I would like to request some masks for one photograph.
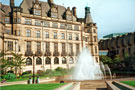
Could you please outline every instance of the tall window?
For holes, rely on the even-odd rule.
[[[42,64],[42,60],[39,56],[36,60],[36,65],[41,65]]]
[[[72,34],[69,34],[69,40],[72,40]]]
[[[70,56],[69,62],[70,64],[74,64],[74,59],[71,57]]]
[[[95,46],[95,53],[97,53],[97,46]]]
[[[19,30],[17,30],[16,33],[16,35],[20,36],[21,35],[21,31]]]
[[[76,40],[79,40],[79,36],[80,35],[76,34]]]
[[[31,30],[26,30],[26,35],[27,37],[31,37]]]
[[[97,42],[97,36],[94,36],[94,42]]]
[[[30,25],[32,24],[32,20],[30,19],[25,19],[25,24]]]
[[[58,51],[58,43],[54,43],[54,52],[57,51]]]
[[[41,21],[37,20],[35,20],[35,25],[37,26],[41,26]]]
[[[74,30],[79,30],[79,26],[77,25],[75,25],[74,28]]]
[[[46,21],[44,21],[44,27],[50,27],[50,22]]]
[[[8,49],[9,51],[13,51],[13,42],[12,41],[8,41]]]
[[[58,28],[58,23],[52,23],[52,27],[54,28]]]
[[[27,44],[27,51],[31,51],[31,42],[28,41]]]
[[[66,64],[67,63],[66,58],[62,58],[62,64]]]
[[[73,52],[73,44],[71,42],[69,45],[69,53]]]
[[[93,29],[93,32],[96,33],[96,29]]]
[[[37,42],[37,52],[40,52],[41,50],[41,42]]]
[[[57,32],[54,32],[54,39],[57,39]]]
[[[49,32],[45,32],[45,38],[49,38]]]
[[[72,25],[68,24],[70,25],[67,25],[67,29],[70,30],[72,30]]]
[[[79,44],[76,44],[76,53],[77,55],[80,51],[79,48]]]
[[[32,65],[32,59],[31,58],[27,58],[26,61],[26,65]]]
[[[38,31],[40,30],[36,31],[36,37],[39,38],[40,38],[40,31]]]
[[[64,33],[60,34],[62,35],[62,39],[65,39],[65,34]]]
[[[20,24],[21,23],[21,19],[19,18],[14,18],[14,23],[16,23]]]
[[[55,57],[54,60],[54,64],[59,64],[59,58]]]
[[[10,23],[10,19],[9,18],[5,18],[5,23],[8,24]]]
[[[61,29],[65,29],[65,24],[61,23],[60,26]]]
[[[63,44],[62,42],[62,52],[65,52],[66,47],[64,42]]]
[[[46,42],[46,51],[49,52],[50,50],[50,43],[48,42]]]
[[[41,10],[34,10],[34,15],[39,15],[40,17],[41,13]]]
[[[45,63],[47,64],[51,64],[51,59],[48,57],[47,56]]]
[[[5,33],[7,34],[11,34],[11,30],[7,29],[6,29]]]

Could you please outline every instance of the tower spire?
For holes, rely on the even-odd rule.
[[[86,6],[85,9],[85,23],[92,23],[93,22],[90,12],[90,7]]]

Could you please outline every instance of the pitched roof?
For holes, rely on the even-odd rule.
[[[11,10],[10,6],[6,5],[3,5],[2,3],[2,10],[4,10],[6,15],[9,16],[9,14],[11,11]]]
[[[23,9],[23,13],[25,13],[29,14],[31,12],[29,11],[32,7],[32,3],[36,0],[23,0],[22,4],[19,6]],[[38,2],[41,3],[42,9],[42,16],[47,16],[48,13],[51,7],[49,6],[48,2],[44,2],[40,1]],[[56,5],[58,9],[58,18],[62,19],[63,17],[64,12],[65,14],[66,8],[65,7],[58,5]]]
[[[23,0],[19,7],[23,8],[22,9],[22,13],[30,14],[30,11],[32,7],[33,3],[35,0]],[[39,1],[40,5],[41,3],[42,11],[42,16],[48,16],[48,13],[51,8],[49,4],[48,3],[48,2]],[[56,5],[58,9],[58,17],[59,19],[63,19],[63,17],[67,9],[63,6],[59,5]],[[5,14],[9,16],[9,14],[11,11],[11,9],[9,5],[3,5],[3,7],[2,7],[5,12]],[[77,19],[73,14],[73,20],[76,21]]]

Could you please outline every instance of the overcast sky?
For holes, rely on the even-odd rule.
[[[94,22],[97,23],[98,29],[98,34],[99,38],[101,38],[105,35],[112,33],[129,32],[135,32],[135,0],[54,0],[55,3],[60,5],[64,5],[66,7],[70,6],[71,8],[75,6],[76,8],[77,6],[77,15],[79,18],[83,18],[84,16],[85,11],[84,10],[85,6],[89,6],[91,7],[91,11],[92,17]],[[0,0],[0,2],[4,3],[5,4],[9,4],[9,0]],[[23,0],[15,0],[15,5],[19,5],[22,1]],[[46,0],[40,0],[43,1],[48,1]]]

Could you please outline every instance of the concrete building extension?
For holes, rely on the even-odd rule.
[[[114,57],[112,56],[119,55],[122,57],[127,54],[130,56],[131,56],[135,55],[135,32],[130,32],[132,33],[129,33],[115,37],[109,38],[110,39],[100,40],[99,43],[99,50],[108,50],[108,55]]]
[[[10,0],[10,5],[5,5],[1,3],[0,4],[0,52],[3,52],[7,55],[4,57],[9,59],[7,60],[12,60],[12,57],[11,52],[17,53],[18,54],[22,54],[23,58],[25,58],[26,62],[26,66],[22,68],[22,72],[27,71],[32,71],[33,69],[33,63],[35,66],[36,71],[40,70],[53,69],[60,67],[67,68],[71,68],[75,65],[77,56],[80,51],[81,51],[83,47],[88,47],[90,51],[97,62],[99,62],[99,56],[97,34],[97,27],[96,23],[93,22],[90,12],[90,7],[86,7],[85,10],[85,17],[83,18],[78,18],[77,16],[76,7],[71,8],[65,8],[64,6],[56,5],[53,0],[48,0],[47,2],[43,2],[38,0],[23,0],[21,4],[19,6],[15,6],[14,1],[15,0]]]

